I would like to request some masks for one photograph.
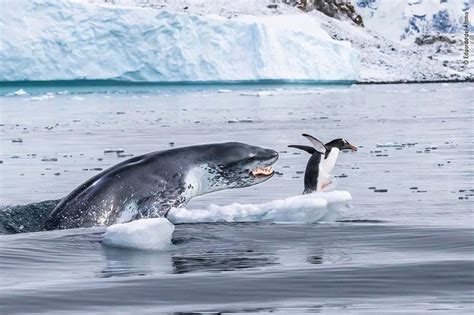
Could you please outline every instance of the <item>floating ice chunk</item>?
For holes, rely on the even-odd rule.
[[[269,96],[292,95],[297,95],[318,94],[322,94],[339,93],[337,94],[347,93],[351,90],[347,89],[341,89],[343,88],[335,89],[312,88],[292,89],[282,89],[278,88],[271,90],[249,91],[244,91],[239,94],[242,96],[254,96],[258,97]]]
[[[28,100],[33,101],[41,101],[53,99],[55,97],[53,93],[46,93],[45,95],[34,97],[32,97]]]
[[[55,162],[59,160],[56,158],[50,158],[44,157],[46,158],[42,158],[41,161],[48,162]]]
[[[211,205],[206,209],[190,209],[182,208],[172,209],[168,214],[168,219],[174,223],[220,222],[256,222],[260,221],[281,222],[306,222],[329,221],[335,220],[338,216],[338,212],[348,201],[352,199],[350,193],[345,191],[334,191],[330,192],[320,192],[304,195],[288,197],[284,199],[276,200],[260,204],[242,204],[236,203],[223,206],[215,205]]]
[[[104,149],[104,154],[113,153],[119,154],[120,153],[124,153],[125,151],[125,150],[120,148],[118,149],[111,149],[108,148]]]
[[[401,144],[389,142],[388,143],[382,144],[377,143],[376,146],[377,147],[381,148],[384,147],[403,147],[403,145]]]
[[[276,93],[273,91],[267,90],[269,91],[265,91],[249,92],[243,92],[239,94],[242,96],[255,96],[259,97],[264,96],[272,96]]]
[[[107,228],[103,237],[103,244],[110,246],[124,248],[146,250],[166,250],[170,248],[172,236],[174,230],[174,226],[171,222],[164,218],[153,218],[149,219],[143,219],[121,224],[117,224],[110,226]]]
[[[242,119],[238,120],[236,119],[232,119],[227,121],[229,122],[227,123],[253,123],[254,121],[250,119]]]
[[[25,90],[21,89],[18,90],[12,93],[9,93],[6,95],[11,96],[21,96],[28,95],[28,94]]]

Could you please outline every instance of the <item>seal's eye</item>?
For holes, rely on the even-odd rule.
[[[249,162],[255,160],[256,158],[256,154],[252,153],[250,154],[249,154],[248,158],[244,159]]]

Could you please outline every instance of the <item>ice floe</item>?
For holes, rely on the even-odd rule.
[[[174,229],[174,225],[168,220],[164,218],[139,219],[128,223],[117,224],[110,226],[107,228],[103,237],[103,244],[109,246],[132,249],[147,250],[166,250],[170,248],[172,236]]]
[[[194,209],[180,208],[172,209],[168,214],[167,219],[163,218],[142,219],[126,223],[115,224],[107,228],[103,238],[103,245],[123,248],[143,250],[170,250],[172,236],[174,229],[174,224],[184,223],[241,222],[264,222],[289,223],[331,222],[338,218],[339,212],[352,198],[348,191],[333,191],[331,192],[320,192],[304,195],[300,195],[258,204],[245,204],[235,203],[223,206],[211,205],[205,209]]]
[[[49,100],[55,98],[55,97],[54,93],[49,93],[49,92],[45,94],[40,96],[31,97],[29,100],[32,101],[42,101]]]
[[[16,91],[11,93],[7,93],[6,96],[24,96],[29,94],[23,89],[20,89]]]
[[[168,219],[174,223],[222,222],[257,222],[261,221],[276,222],[290,222],[297,223],[334,221],[338,216],[339,212],[352,198],[349,192],[345,191],[333,191],[329,192],[320,192],[304,195],[290,197],[259,204],[245,204],[235,203],[228,205],[221,206],[217,205],[211,205],[204,209],[192,209],[182,208],[172,209],[168,214]]]

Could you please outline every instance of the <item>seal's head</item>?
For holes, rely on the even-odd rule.
[[[274,173],[272,166],[278,159],[278,154],[276,151],[269,149],[237,142],[230,142],[228,143],[214,144],[208,154],[207,161],[204,167],[207,174],[207,191],[212,191],[224,189],[246,187],[261,183],[272,177]]]

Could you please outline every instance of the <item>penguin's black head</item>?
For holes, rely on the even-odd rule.
[[[325,147],[329,149],[334,147],[339,149],[340,150],[346,150],[357,151],[357,147],[349,143],[346,139],[342,138],[337,138],[325,144]]]

